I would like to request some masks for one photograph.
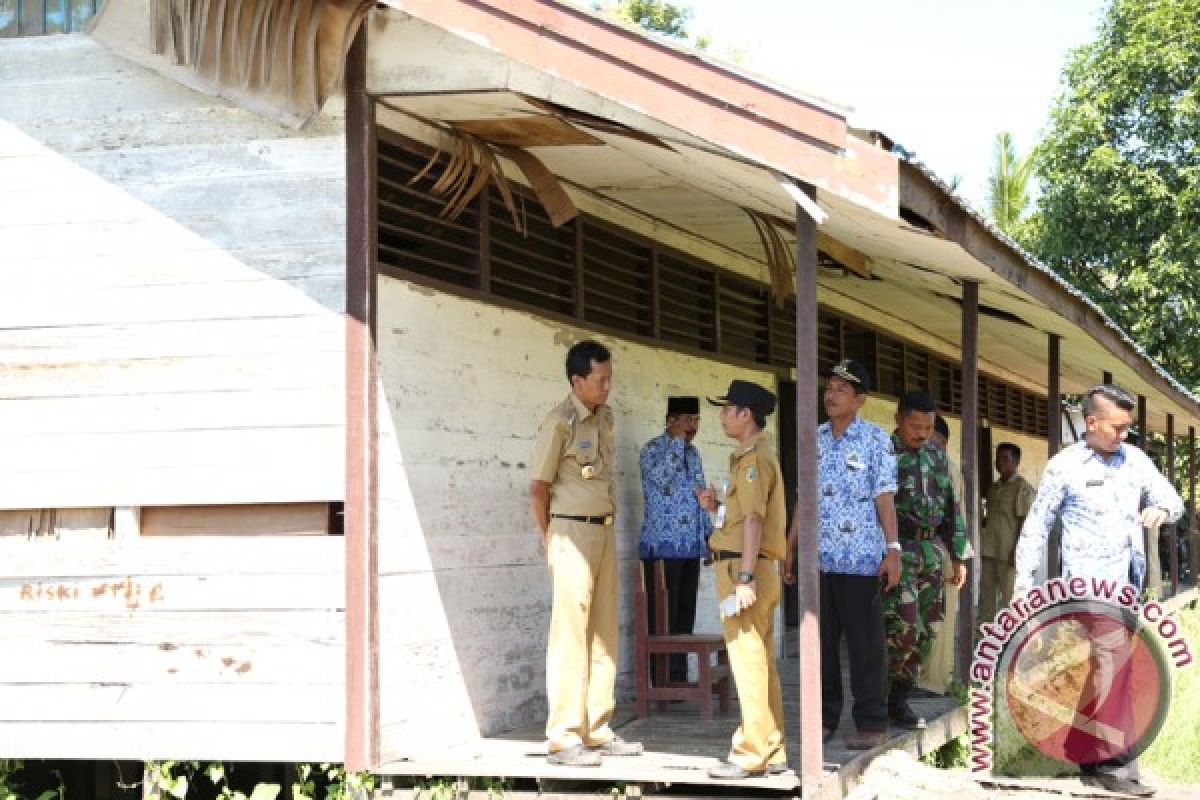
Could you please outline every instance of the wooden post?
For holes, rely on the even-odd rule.
[[[1052,458],[1060,450],[1062,441],[1061,355],[1061,336],[1051,333],[1048,337],[1047,389],[1048,399],[1047,459]],[[1046,581],[1059,576],[1061,572],[1061,532],[1056,525],[1048,537],[1047,547],[1043,559]],[[1105,372],[1102,381],[1108,384],[1111,380],[1111,373]]]
[[[348,771],[360,771],[376,766],[378,751],[378,684],[377,567],[376,362],[374,345],[377,268],[375,253],[376,217],[375,186],[376,170],[375,105],[366,92],[367,29],[361,26],[349,51],[345,67],[346,125],[346,491],[345,503],[346,589],[346,695],[345,764]]]
[[[1061,361],[1060,350],[1061,336],[1051,333],[1048,337],[1047,388],[1047,411],[1048,415],[1047,444],[1047,457],[1051,458],[1060,450],[1062,439],[1062,405],[1060,376],[1061,372]]]
[[[797,558],[799,679],[800,776],[804,797],[817,790],[823,775],[822,714],[820,664],[817,477],[816,431],[818,422],[817,392],[809,390],[818,373],[817,350],[818,323],[817,288],[817,224],[798,204],[796,210],[796,354],[796,468],[798,484],[795,512],[798,522],[799,537]],[[815,189],[806,185],[803,190],[815,200]]]
[[[1165,475],[1174,488],[1176,483],[1175,450],[1175,436],[1174,415],[1169,413],[1166,416],[1166,443],[1165,454],[1166,466]],[[1169,569],[1172,588],[1172,597],[1179,592],[1178,528],[1174,523],[1169,523],[1168,537],[1170,550],[1169,557]]]
[[[961,361],[963,395],[962,402],[961,468],[964,488],[963,509],[966,525],[966,533],[974,554],[969,561],[967,578],[960,590],[957,632],[956,676],[961,683],[967,684],[976,624],[974,583],[980,571],[978,497],[978,370],[978,303],[979,283],[967,280],[963,285]]]
[[[1139,444],[1140,448],[1149,456],[1149,440],[1147,426],[1147,401],[1145,396],[1139,394],[1137,398],[1136,423],[1138,428]]]
[[[1190,556],[1189,560],[1191,576],[1193,585],[1200,585],[1200,572],[1197,562],[1200,557],[1200,541],[1197,536],[1196,497],[1196,432],[1194,426],[1189,426],[1188,433],[1188,496],[1189,502],[1188,513],[1191,515],[1187,526]]]

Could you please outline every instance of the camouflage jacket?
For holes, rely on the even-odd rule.
[[[895,503],[900,540],[918,539],[921,531],[926,530],[942,539],[953,558],[963,560],[969,558],[973,552],[966,535],[966,528],[959,498],[949,472],[947,456],[942,450],[928,442],[919,449],[910,448],[894,432],[893,437],[897,467],[897,491]]]

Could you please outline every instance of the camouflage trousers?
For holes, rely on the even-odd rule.
[[[944,617],[944,583],[942,554],[944,547],[940,541],[907,539],[901,533],[902,555],[902,572],[900,580],[894,588],[884,594],[883,606],[888,654],[888,683],[911,686],[916,683],[923,663],[928,659],[932,646],[932,626]]]

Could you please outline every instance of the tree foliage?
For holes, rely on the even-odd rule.
[[[1007,131],[996,135],[992,170],[988,183],[988,207],[992,221],[1002,230],[1017,239],[1023,238],[1020,224],[1030,204],[1030,180],[1032,176],[1033,159],[1030,154],[1018,159],[1011,135]]]
[[[1197,319],[1200,285],[1200,0],[1111,0],[1095,41],[1073,52],[1064,73],[1065,86],[1053,110],[1049,132],[1034,154],[1042,192],[1028,243],[1043,260],[1092,297],[1156,359],[1191,388],[1200,387],[1200,326]]]
[[[689,35],[687,26],[692,16],[692,9],[664,0],[616,0],[616,3],[599,3],[595,5],[598,10],[648,31],[679,39],[687,39]]]

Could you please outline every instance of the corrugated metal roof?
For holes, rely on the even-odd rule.
[[[992,235],[1020,256],[1027,266],[1037,270],[1048,277],[1095,313],[1112,332],[1118,335],[1127,346],[1152,366],[1156,373],[1172,387],[1184,395],[1194,403],[1200,404],[1200,397],[1184,386],[1153,358],[1090,297],[1063,278],[1051,268],[1041,262],[958,194],[929,167],[913,153],[898,145],[893,148],[893,153],[904,162],[914,167],[946,194],[958,207],[986,229]]]

